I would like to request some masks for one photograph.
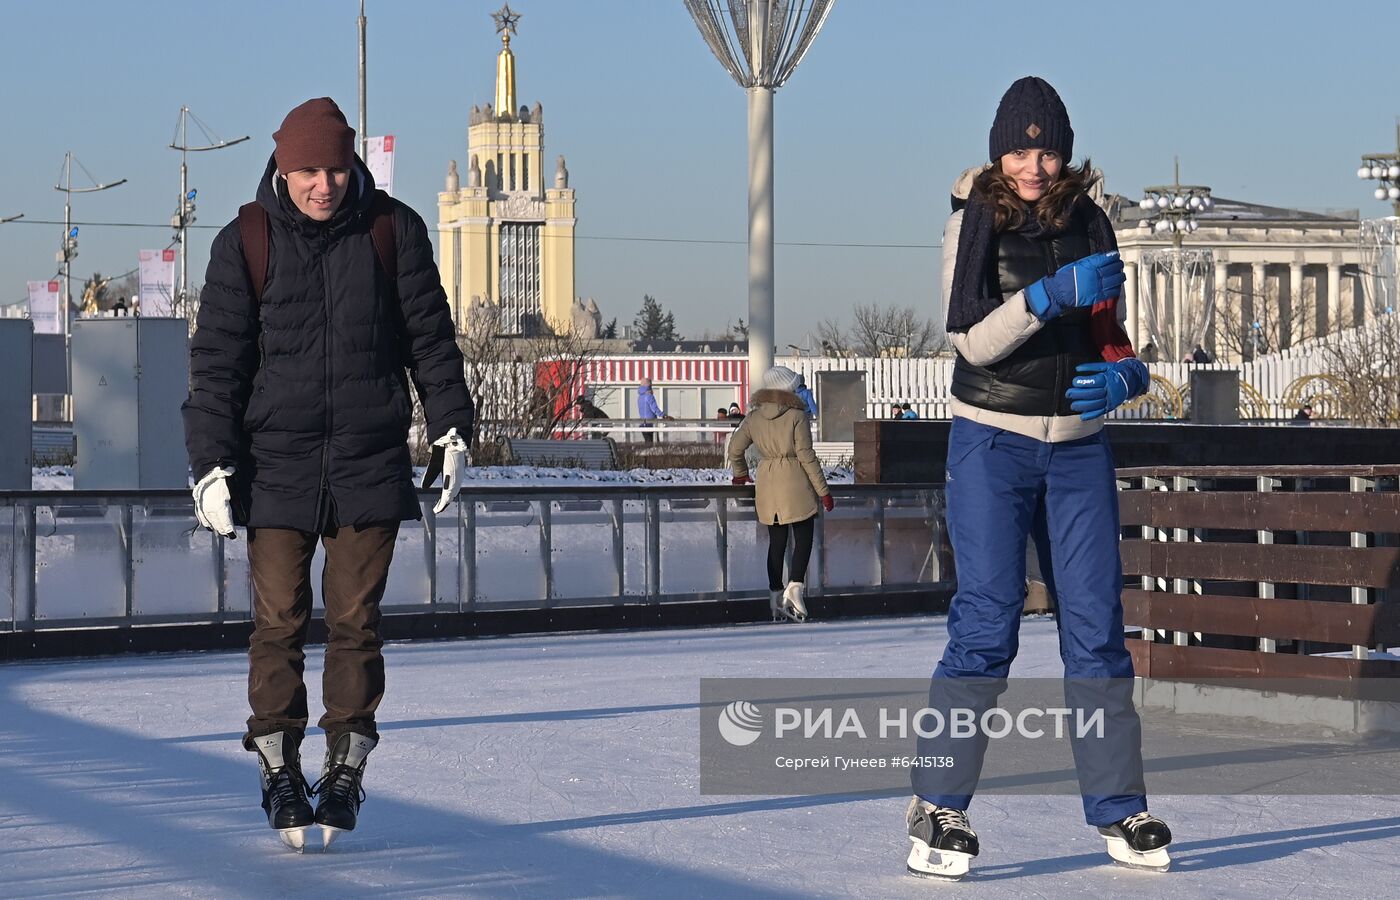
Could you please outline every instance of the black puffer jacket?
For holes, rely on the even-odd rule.
[[[977,366],[958,355],[950,388],[954,397],[979,408],[1025,416],[1077,416],[1066,394],[1078,365],[1104,359],[1092,336],[1089,309],[1073,309],[1050,321],[1005,358],[987,366]],[[1067,264],[1090,255],[1092,251],[1084,216],[1077,213],[1064,234],[1031,239],[1012,231],[995,236],[988,258],[987,291],[991,296],[1010,296]]]
[[[214,241],[190,352],[190,394],[183,407],[187,449],[196,479],[217,465],[234,465],[234,517],[240,524],[317,531],[330,522],[344,526],[420,517],[407,443],[411,412],[406,367],[425,409],[430,441],[454,428],[469,436],[473,414],[450,314],[424,221],[405,204],[393,202],[398,271],[396,287],[379,264],[370,235],[373,179],[358,158],[346,199],[330,222],[318,223],[296,210],[271,160],[256,197],[269,216],[269,263],[261,304],[254,299],[237,220],[223,229]]]

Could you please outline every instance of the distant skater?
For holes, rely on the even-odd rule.
[[[807,404],[795,392],[801,381],[793,370],[780,366],[767,370],[761,380],[761,389],[753,395],[748,414],[731,439],[727,453],[735,484],[750,483],[748,466],[743,453],[753,444],[761,455],[755,482],[756,517],[769,531],[767,566],[770,595],[770,611],[775,622],[783,618],[798,622],[806,621],[805,576],[811,553],[816,518],[821,510],[832,511],[835,503],[813,450]],[[793,538],[792,564],[785,584],[783,569],[790,532]]]

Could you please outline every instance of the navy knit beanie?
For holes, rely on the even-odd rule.
[[[1038,77],[1028,76],[1015,81],[1001,99],[989,136],[989,155],[993,162],[1012,150],[1037,148],[1056,151],[1067,164],[1072,154],[1074,135],[1066,109],[1059,95],[1049,83]]]

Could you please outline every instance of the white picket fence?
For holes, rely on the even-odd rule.
[[[1221,364],[1152,363],[1148,367],[1154,379],[1149,398],[1115,411],[1114,418],[1178,418],[1189,406],[1189,385],[1191,370],[1239,370],[1241,385],[1241,416],[1248,419],[1287,419],[1296,412],[1299,404],[1311,396],[1310,386],[1321,388],[1313,379],[1326,371],[1321,353],[1285,356],[1275,355],[1239,365]],[[800,373],[815,389],[818,371],[865,371],[868,418],[889,418],[891,405],[909,402],[922,418],[950,418],[950,387],[954,362],[951,357],[919,359],[881,358],[820,358],[787,356],[775,361]]]

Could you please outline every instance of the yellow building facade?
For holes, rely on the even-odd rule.
[[[542,105],[516,107],[515,60],[509,43],[514,22],[508,19],[501,30],[503,43],[497,62],[495,102],[471,109],[468,133],[468,171],[463,178],[454,159],[450,165],[444,192],[439,195],[440,271],[459,330],[474,309],[494,308],[500,334],[525,334],[544,325],[559,333],[571,331],[584,308],[575,302],[575,195],[562,154],[548,172],[545,167]]]

